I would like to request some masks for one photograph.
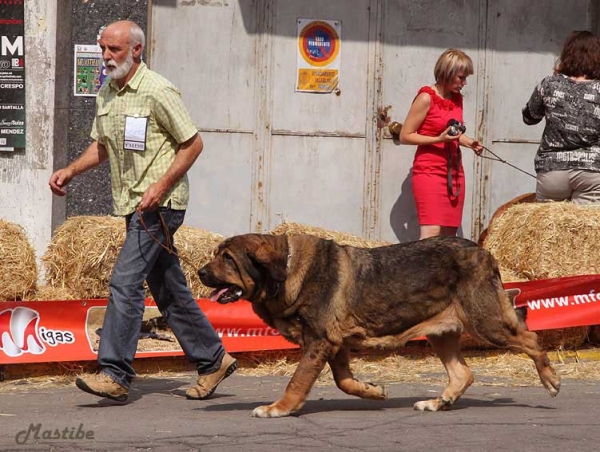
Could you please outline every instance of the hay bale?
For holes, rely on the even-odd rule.
[[[33,293],[36,289],[38,276],[35,252],[23,228],[20,226],[4,220],[0,219],[0,260],[2,264],[0,267],[0,301],[13,301],[25,299]]]
[[[588,334],[588,341],[592,344],[600,345],[600,325],[595,325],[590,327]]]
[[[203,266],[211,260],[218,245],[224,240],[225,236],[208,231],[183,225],[175,234],[175,246],[180,257],[181,265],[189,287],[195,298],[206,298],[214,289],[204,286],[200,281],[197,275],[198,269]]]
[[[84,299],[105,298],[109,297],[108,286],[113,268],[125,238],[126,233],[124,219],[110,216],[76,216],[68,219],[57,229],[47,251],[42,258],[46,271],[46,280],[50,287],[64,289],[76,299]],[[197,269],[209,260],[214,250],[223,237],[217,234],[183,225],[175,234],[175,243],[189,287],[196,298],[204,297],[212,290],[202,285],[196,275]],[[152,295],[147,291],[148,297]]]
[[[579,348],[588,341],[589,326],[577,327],[536,331],[538,338],[538,342],[542,348],[549,350],[553,349],[560,350],[574,350]]]
[[[506,267],[499,266],[499,270],[501,275],[502,283],[515,282],[527,281],[529,280],[525,277],[516,273],[516,272],[510,269],[504,268]]]
[[[42,301],[61,300],[59,301],[68,300],[74,300],[79,298],[72,293],[67,288],[61,287],[54,287],[47,285],[41,285],[43,286],[38,286],[37,290],[27,297],[22,300],[27,301]]]
[[[508,209],[490,225],[490,229],[484,245],[495,257],[501,266],[532,280],[581,275],[596,274],[600,271],[600,255],[597,251],[600,241],[600,208],[593,206],[581,206],[568,202],[552,202],[550,203],[530,203],[514,205]]]
[[[316,236],[325,239],[330,239],[341,245],[349,245],[357,247],[370,248],[389,245],[392,243],[391,242],[368,240],[348,233],[329,230],[323,228],[307,225],[291,222],[284,222],[269,232],[270,234],[277,235],[290,235],[307,234]]]
[[[114,264],[125,239],[125,219],[111,216],[75,216],[67,219],[55,232],[46,252],[41,258],[45,268],[47,284],[52,287],[65,289],[75,297],[81,299],[108,298],[108,285]]]
[[[536,202],[536,193],[527,193],[518,196],[514,198],[502,205],[495,211],[490,220],[487,228],[482,231],[479,237],[477,242],[479,246],[485,247],[485,241],[487,237],[490,228],[495,219],[499,217],[507,210],[511,207],[517,204],[524,203],[531,203]]]
[[[495,256],[500,265],[503,282],[511,282],[510,277],[523,278],[514,280],[533,280],[592,274],[598,273],[600,269],[600,257],[596,251],[597,246],[600,242],[600,208],[594,205],[581,206],[568,202],[552,202],[548,203],[530,203],[513,205],[494,218],[483,246]],[[585,344],[589,339],[590,328],[586,326],[579,327],[537,331],[540,345],[547,349],[575,349]]]

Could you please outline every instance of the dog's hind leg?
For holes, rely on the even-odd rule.
[[[310,343],[305,343],[298,366],[295,372],[287,386],[284,394],[280,399],[270,405],[260,406],[253,410],[253,417],[268,418],[282,417],[287,416],[299,410],[303,405],[312,387],[320,374],[331,354],[333,354],[333,347],[330,343],[321,340]]]
[[[560,389],[560,377],[556,375],[545,352],[538,342],[537,335],[533,332],[528,331],[526,323],[518,316],[501,284],[498,279],[497,286],[491,290],[487,285],[481,287],[476,298],[465,298],[465,300],[477,300],[479,301],[464,302],[462,306],[469,306],[468,321],[465,325],[467,330],[472,336],[485,340],[497,347],[508,349],[514,352],[525,353],[533,360],[542,383],[551,396],[556,396]],[[485,310],[481,309],[481,305],[487,308]]]
[[[467,331],[474,337],[484,340],[497,347],[506,348],[512,351],[525,353],[533,360],[542,383],[551,396],[556,396],[560,389],[560,378],[556,374],[550,363],[546,353],[539,344],[536,334],[527,330],[527,326],[523,319],[518,316],[510,299],[503,286],[497,264],[489,252],[481,251],[471,257],[469,267],[464,269],[464,278],[459,286],[458,294],[463,313],[462,321]]]
[[[536,333],[528,331],[523,323],[516,326],[506,324],[500,335],[498,331],[492,331],[496,334],[483,337],[495,345],[508,349],[514,352],[527,354],[534,362],[541,382],[552,397],[556,396],[559,392],[560,388],[560,379],[551,365],[546,353],[539,344]]]
[[[349,361],[349,351],[345,348],[341,348],[335,356],[328,361],[337,387],[347,394],[366,399],[383,400],[387,399],[387,394],[385,386],[367,382],[362,382],[354,378],[353,374],[350,368]]]
[[[531,357],[534,362],[541,381],[543,385],[553,398],[559,393],[560,387],[560,379],[551,365],[546,352],[540,346],[535,333],[522,329],[514,338],[514,342],[508,346],[512,350],[522,352]]]
[[[440,411],[449,409],[467,389],[474,381],[472,373],[461,354],[460,349],[460,333],[445,333],[440,336],[427,335],[427,339],[442,362],[448,374],[449,382],[441,397],[418,402],[414,404],[414,409],[421,411]]]

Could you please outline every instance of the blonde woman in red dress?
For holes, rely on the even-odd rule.
[[[401,130],[400,139],[403,144],[417,145],[412,171],[412,186],[420,227],[420,239],[436,236],[455,236],[461,224],[465,195],[465,179],[459,145],[471,148],[478,155],[484,150],[481,144],[464,133],[463,120],[463,101],[461,90],[466,84],[467,77],[473,73],[473,64],[470,57],[459,49],[448,49],[439,58],[434,68],[435,84],[421,88],[414,100]]]

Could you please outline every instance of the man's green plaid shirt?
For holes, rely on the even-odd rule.
[[[120,90],[113,80],[103,85],[98,94],[96,102],[96,115],[90,136],[106,147],[108,152],[111,170],[111,181],[115,215],[127,215],[133,212],[141,200],[146,189],[166,172],[174,160],[180,144],[190,139],[196,134],[197,130],[184,106],[179,90],[162,76],[152,71],[142,62],[131,80]],[[189,197],[189,184],[185,174],[173,187],[160,205],[166,206],[170,200],[172,209],[186,209]],[[126,122],[128,133],[134,131],[139,139],[131,142],[131,137],[126,138]],[[142,129],[139,125],[145,126],[145,137]]]

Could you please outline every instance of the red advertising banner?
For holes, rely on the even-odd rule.
[[[518,308],[523,307],[527,308],[527,316],[526,321],[530,330],[534,331],[548,329],[553,329],[600,324],[600,275],[588,275],[521,282],[505,283],[504,287],[513,299],[514,306]]]
[[[0,365],[5,364],[95,360],[97,356],[97,345],[107,300],[73,300],[65,301],[0,302]],[[503,284],[517,307],[525,307],[527,311],[527,324],[532,331],[600,324],[600,275],[592,275]],[[243,301],[234,304],[222,305],[201,298],[199,305],[222,339],[225,347],[230,352],[289,349],[298,347],[286,340],[275,330],[267,326],[253,312],[250,303]],[[136,357],[159,357],[184,355],[177,343],[167,343],[167,350],[154,351],[138,351]],[[155,311],[155,317],[161,317],[153,300],[147,299],[146,312]]]
[[[101,328],[107,303],[106,299],[91,300],[8,302],[0,302],[0,365],[5,364],[92,360],[97,360],[98,328]],[[287,349],[298,347],[283,338],[278,331],[267,326],[254,313],[249,302],[242,301],[234,304],[223,305],[207,300],[198,300],[199,305],[222,339],[225,347],[229,352]],[[184,355],[178,344],[174,341],[172,349],[156,351],[138,351],[135,357],[142,358]],[[146,301],[146,312],[156,310],[156,316],[160,315],[153,300]],[[171,343],[166,343],[168,348]]]

